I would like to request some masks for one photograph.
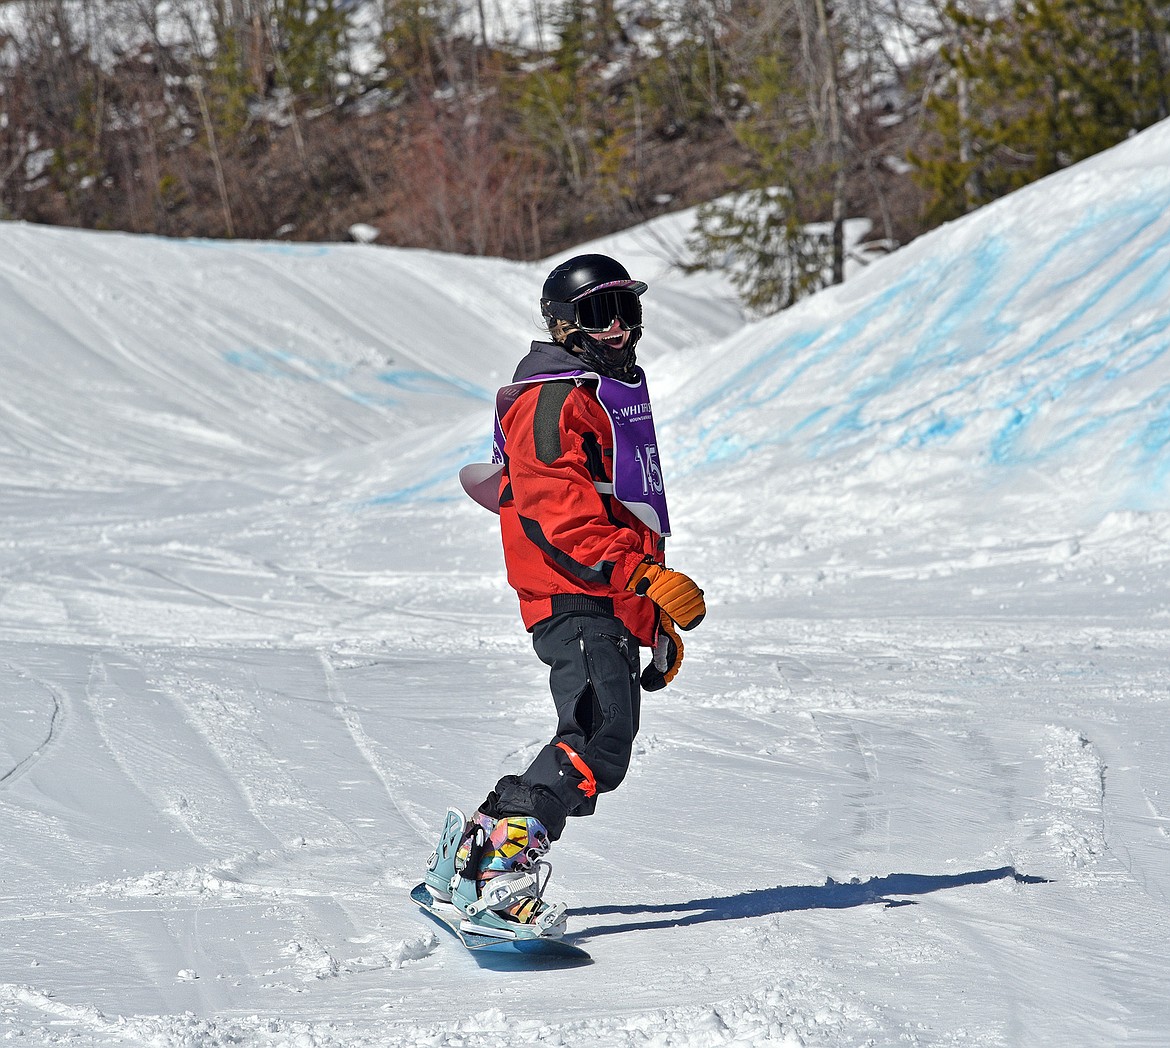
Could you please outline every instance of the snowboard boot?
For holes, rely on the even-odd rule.
[[[509,816],[496,819],[477,811],[468,824],[455,859],[455,868],[460,874],[452,883],[452,901],[478,930],[508,938],[560,937],[564,932],[566,908],[563,904],[550,905],[542,899],[552,868],[544,859],[551,844],[542,822],[530,816]]]
[[[450,807],[447,812],[445,823],[436,848],[430,857],[424,880],[428,891],[436,901],[450,903],[452,898],[452,881],[457,878],[456,863],[456,855],[467,827],[467,822],[462,812],[458,808]]]

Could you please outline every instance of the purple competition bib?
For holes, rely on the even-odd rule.
[[[571,379],[578,383],[593,382],[597,383],[597,397],[610,420],[614,447],[613,485],[597,483],[598,490],[604,494],[611,494],[652,531],[665,537],[670,534],[666,498],[649,395],[642,368],[635,368],[636,383],[627,383],[592,372],[578,371],[536,376],[501,388],[497,393],[492,462],[471,464],[460,470],[460,480],[466,492],[478,503],[498,513],[499,476],[504,464],[505,442],[500,420],[518,397],[531,385],[546,381]]]

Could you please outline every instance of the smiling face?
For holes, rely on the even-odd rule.
[[[595,333],[592,337],[610,349],[619,350],[624,349],[630,337],[630,331],[624,327],[619,319],[615,318],[610,326],[606,331]]]
[[[631,338],[631,331],[623,327],[620,320],[615,319],[607,330],[595,333],[587,333],[589,338],[598,341],[609,350],[618,353],[625,349]],[[554,341],[565,346],[572,352],[580,354],[580,348],[572,344],[572,340],[567,337],[572,333],[581,329],[562,321],[558,321],[549,329]]]

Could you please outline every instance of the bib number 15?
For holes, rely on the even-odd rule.
[[[647,494],[652,491],[659,494],[663,493],[663,480],[658,460],[658,450],[655,444],[646,444],[635,448],[635,453],[642,475],[643,493]]]

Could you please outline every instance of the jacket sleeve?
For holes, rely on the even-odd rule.
[[[509,480],[503,499],[511,498],[525,535],[559,570],[593,586],[622,590],[646,555],[641,534],[617,520],[607,499],[597,490],[596,483],[612,483],[612,453],[609,418],[590,392],[569,382],[546,382],[521,396],[502,422],[506,439]]]

